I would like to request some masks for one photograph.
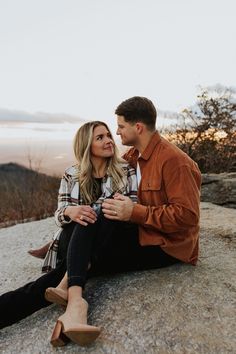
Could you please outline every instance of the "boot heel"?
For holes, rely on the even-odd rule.
[[[93,326],[89,325],[78,325],[77,328],[72,328],[68,329],[63,333],[67,334],[65,335],[70,338],[70,340],[82,346],[86,346],[90,344],[95,341],[98,336],[100,335],[101,331],[102,330],[98,327]]]
[[[65,335],[63,334],[62,329],[62,323],[59,321],[58,320],[55,326],[51,337],[50,342],[54,347],[58,347],[66,345],[69,341],[69,338]]]

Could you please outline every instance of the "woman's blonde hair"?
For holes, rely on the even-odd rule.
[[[93,167],[91,157],[91,146],[93,138],[93,132],[95,128],[102,125],[108,130],[114,143],[114,155],[108,158],[107,159],[107,173],[112,179],[112,191],[117,191],[124,187],[123,176],[124,176],[124,172],[121,166],[122,159],[118,157],[118,150],[115,143],[110,130],[107,125],[107,124],[101,121],[93,121],[86,123],[79,128],[75,136],[73,145],[74,151],[75,156],[78,162],[78,176],[80,187],[80,191],[82,199],[86,204],[90,204],[95,201],[94,198],[94,188],[96,188],[96,182],[94,185],[93,171]]]

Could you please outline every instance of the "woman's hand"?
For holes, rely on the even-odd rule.
[[[82,225],[87,226],[89,222],[90,223],[94,223],[97,219],[97,216],[95,212],[90,206],[86,205],[82,205],[78,206],[70,206],[66,207],[65,212],[64,210],[64,215],[69,217],[72,220]]]

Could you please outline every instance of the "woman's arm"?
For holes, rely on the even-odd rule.
[[[73,205],[71,198],[71,194],[72,186],[73,183],[72,176],[66,172],[65,172],[61,180],[60,186],[58,194],[58,204],[57,209],[55,212],[55,218],[56,224],[60,227],[71,222],[72,220],[65,215],[64,214],[65,210],[69,205]]]
[[[137,192],[138,186],[136,172],[134,168],[129,165],[127,167],[127,178],[126,195],[133,201],[131,202],[137,203]]]
[[[88,205],[79,205],[79,201],[78,197],[79,193],[79,190],[77,190],[77,198],[72,198],[71,194],[72,190],[78,182],[73,179],[72,175],[71,175],[66,172],[65,173],[61,180],[58,197],[58,207],[55,213],[55,217],[56,223],[60,227],[73,221],[81,224],[82,225],[86,226],[90,223],[95,223],[97,216],[94,210]]]

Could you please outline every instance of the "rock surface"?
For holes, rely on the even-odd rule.
[[[236,208],[236,173],[222,173],[218,174],[202,174],[202,183],[201,200],[205,202],[212,202],[212,203],[232,208]]]
[[[236,343],[235,331],[236,325],[236,315],[235,298],[236,292],[235,269],[236,254],[235,249],[236,227],[236,210],[225,208],[208,203],[201,203],[201,254],[199,264],[195,267],[182,264],[163,269],[117,275],[111,278],[100,277],[89,281],[85,294],[90,306],[89,323],[101,326],[103,330],[101,335],[94,344],[86,348],[81,348],[72,342],[65,347],[58,349],[51,348],[49,340],[56,320],[63,310],[55,305],[41,310],[16,324],[1,330],[0,335],[0,353],[32,353],[115,353],[119,354],[132,353],[159,353],[163,354],[174,353],[202,353],[211,354],[235,353]],[[1,263],[1,293],[17,287],[39,276],[40,272],[41,261],[30,256],[26,253],[29,248],[38,246],[50,239],[55,229],[53,218],[22,224],[0,230],[1,247],[0,251]]]

